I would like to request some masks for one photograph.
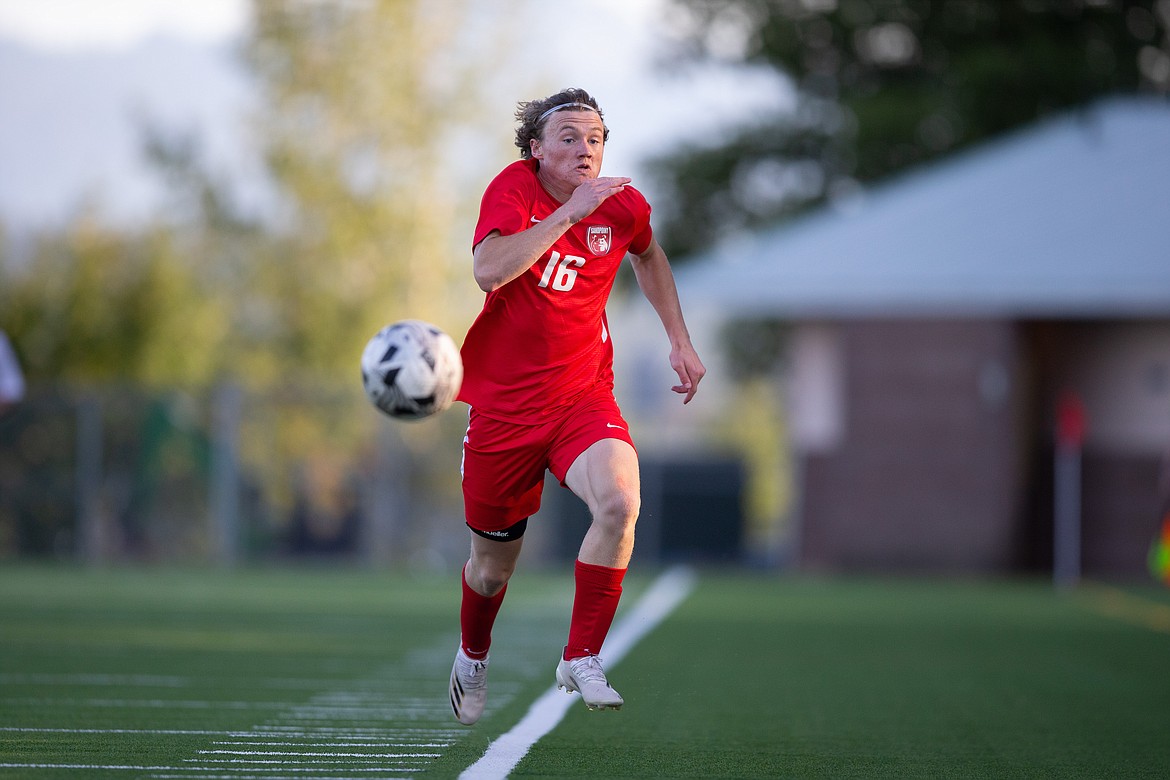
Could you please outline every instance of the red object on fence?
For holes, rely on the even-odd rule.
[[[1087,427],[1087,418],[1083,402],[1078,394],[1072,391],[1064,391],[1059,398],[1056,416],[1056,441],[1061,448],[1078,450],[1082,447]]]

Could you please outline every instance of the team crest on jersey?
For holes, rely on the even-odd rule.
[[[595,255],[601,256],[609,253],[612,247],[612,231],[610,226],[589,226],[587,232],[587,242],[589,249]]]

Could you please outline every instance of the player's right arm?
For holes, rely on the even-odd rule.
[[[559,215],[563,207],[548,218],[521,232],[505,236],[497,230],[491,231],[474,249],[473,255],[474,261],[473,270],[476,282],[483,291],[488,292],[498,289],[519,276],[536,262],[571,225],[567,218]]]
[[[600,177],[584,181],[574,190],[572,196],[549,216],[520,232],[504,235],[497,230],[492,231],[476,245],[473,251],[474,264],[473,271],[477,283],[484,292],[492,292],[518,277],[536,262],[570,227],[593,213],[605,199],[621,191],[630,179],[623,177]]]

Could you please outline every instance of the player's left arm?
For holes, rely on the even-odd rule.
[[[658,315],[666,331],[671,345],[670,364],[679,377],[680,383],[672,388],[675,393],[685,394],[684,405],[692,399],[706,371],[692,343],[684,318],[673,274],[668,259],[656,240],[652,239],[648,247],[640,254],[631,254],[633,268],[639,287]]]

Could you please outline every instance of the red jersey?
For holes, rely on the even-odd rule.
[[[613,352],[604,311],[618,270],[627,252],[643,253],[652,241],[649,203],[635,188],[629,187],[605,200],[593,214],[568,229],[538,260],[513,281],[487,294],[484,307],[469,330],[461,349],[465,375],[459,397],[485,416],[520,423],[539,423],[571,406],[584,392],[599,385],[613,386]],[[473,247],[494,230],[505,236],[515,234],[546,218],[562,205],[546,192],[536,176],[537,160],[520,160],[509,165],[490,183],[482,199]]]

